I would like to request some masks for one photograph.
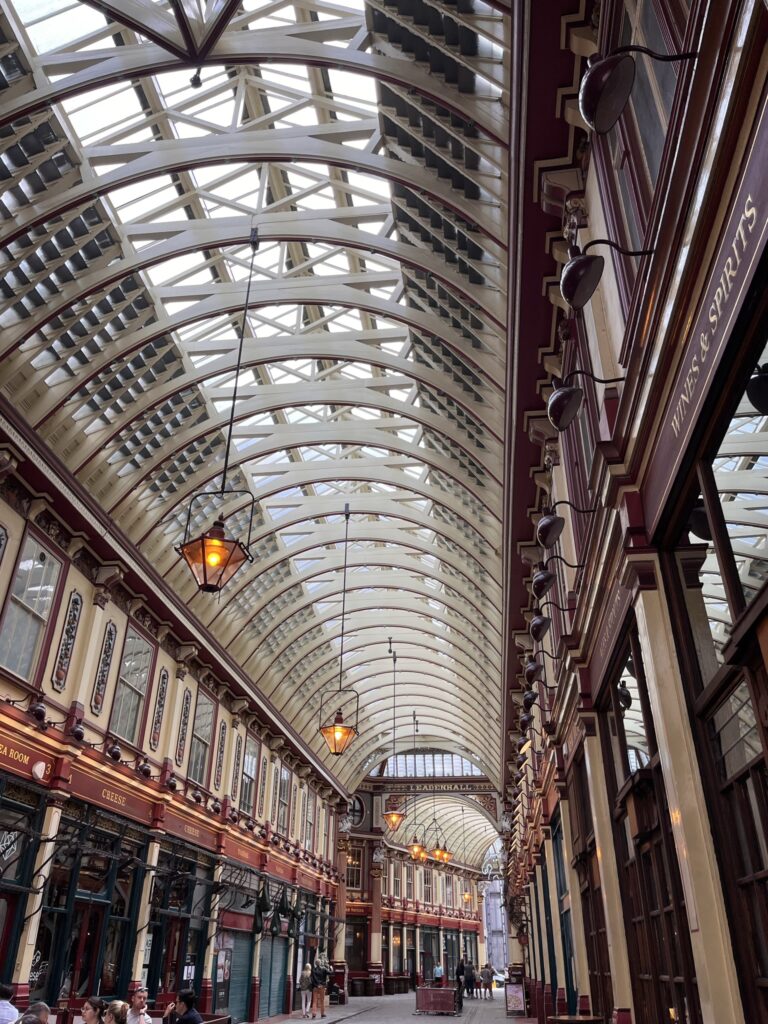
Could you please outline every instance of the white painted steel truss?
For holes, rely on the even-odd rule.
[[[344,503],[351,504],[345,681],[361,694],[361,736],[354,755],[329,765],[350,788],[366,773],[372,752],[392,744],[392,689],[386,637],[392,634],[400,656],[398,713],[406,745],[411,711],[416,709],[425,743],[473,756],[499,788],[502,756],[502,526],[505,423],[509,20],[505,1],[314,0],[0,0],[0,122],[2,137],[0,388],[48,446],[136,545],[316,753],[324,756],[315,725],[321,690],[338,677]],[[256,496],[255,564],[235,579],[219,602],[198,594],[175,553],[192,495],[209,492],[192,517],[201,530],[223,511],[233,529],[243,522],[245,500],[218,500],[253,227],[260,230],[236,409],[230,484]]]

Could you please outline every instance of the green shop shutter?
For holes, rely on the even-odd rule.
[[[259,1019],[284,1013],[285,988],[288,959],[288,937],[264,935],[261,940],[260,963],[260,977],[261,983],[259,1005]]]
[[[235,932],[233,936],[232,964],[231,969],[229,1001],[229,1012],[232,1018],[233,1024],[238,1024],[242,1021],[247,1020],[248,1004],[251,976],[251,952],[254,940],[250,933]]]

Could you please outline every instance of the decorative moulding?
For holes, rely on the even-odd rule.
[[[82,596],[77,590],[73,590],[70,596],[58,653],[51,680],[54,690],[60,693],[64,690],[73,652],[83,601]]]
[[[185,688],[182,700],[182,704],[176,752],[175,757],[176,765],[180,767],[183,764],[192,698],[192,692],[190,688]]]
[[[163,668],[160,673],[150,736],[149,743],[150,747],[153,751],[157,749],[159,744],[163,718],[167,696],[169,677],[167,669]]]
[[[91,700],[91,710],[94,715],[100,715],[103,709],[104,698],[107,686],[108,678],[117,638],[117,628],[114,622],[110,620],[105,629],[101,653]]]

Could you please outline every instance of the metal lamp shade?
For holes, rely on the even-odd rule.
[[[588,67],[581,81],[579,92],[579,106],[582,117],[589,127],[598,134],[604,134],[610,131],[618,120],[628,101],[635,79],[635,59],[627,53],[616,53],[603,57],[595,53],[589,58]]]
[[[525,681],[530,685],[535,681],[540,680],[543,676],[544,668],[542,664],[532,659],[526,663],[524,670]]]
[[[542,569],[534,574],[531,585],[531,589],[534,596],[539,599],[545,596],[556,582],[556,577],[554,573],[546,569]]]
[[[768,415],[768,363],[758,367],[754,374],[750,379],[746,389],[747,397],[758,413],[762,415]]]
[[[416,835],[414,835],[412,840],[408,847],[412,859],[417,860],[421,853],[423,848]]]
[[[537,614],[531,620],[529,628],[529,633],[534,641],[539,642],[546,636],[551,626],[551,618],[541,614]]]
[[[341,710],[338,710],[333,720],[330,724],[321,727],[320,731],[332,755],[339,756],[344,753],[348,746],[358,734],[358,730],[353,726],[345,723]]]
[[[690,511],[687,527],[688,531],[701,540],[708,542],[712,542],[712,533],[707,514],[703,503],[699,503]]]
[[[531,690],[524,692],[522,704],[526,712],[530,711],[531,707],[535,704],[538,698],[538,692]]]
[[[443,862],[447,864],[451,861],[453,857],[453,853],[449,850],[448,850],[444,844],[443,851]]]
[[[251,560],[248,551],[242,543],[226,535],[223,520],[216,520],[212,527],[200,536],[182,544],[178,550],[192,572],[200,591],[208,593],[217,593],[228,583],[244,563]]]
[[[565,524],[564,518],[552,512],[547,512],[540,519],[536,528],[536,534],[539,545],[546,549],[552,548],[557,542],[564,528]]]
[[[387,810],[382,816],[389,829],[393,831],[397,830],[402,822],[405,818],[405,814],[397,810]]]
[[[580,253],[571,257],[565,265],[561,274],[560,287],[562,297],[573,310],[580,310],[588,303],[595,291],[600,281],[604,267],[604,257],[597,255]]]
[[[519,721],[519,727],[521,731],[525,732],[528,728],[533,722],[533,716],[530,712],[526,712],[520,716]]]
[[[558,432],[564,431],[573,421],[580,411],[584,395],[582,387],[566,385],[557,388],[550,396],[547,403],[547,415],[550,422]]]

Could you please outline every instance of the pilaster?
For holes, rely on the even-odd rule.
[[[675,647],[673,632],[665,600],[659,589],[639,588],[635,598],[635,612],[645,674],[685,899],[700,1002],[705,1024],[726,1020],[735,1024],[743,1024],[744,1018],[722,889],[708,814]],[[653,559],[656,577],[660,578],[659,567]]]

